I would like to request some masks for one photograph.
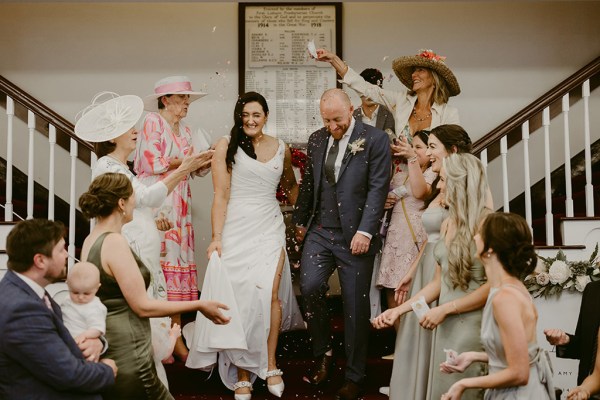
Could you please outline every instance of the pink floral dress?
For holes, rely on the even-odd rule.
[[[405,276],[427,237],[421,220],[423,201],[413,197],[408,176],[407,163],[394,164],[394,175],[390,185],[394,189],[404,184],[409,194],[404,199],[404,208],[400,200],[395,204],[382,253],[379,273],[376,280],[377,287],[395,289],[400,280]],[[426,182],[431,185],[437,175],[429,167],[423,174]]]
[[[170,193],[161,207],[154,211],[156,215],[162,214],[173,223],[173,229],[165,232],[161,244],[161,264],[166,282],[168,300],[175,301],[198,300],[196,266],[194,256],[194,232],[191,211],[191,193],[188,176]],[[134,169],[142,183],[148,186],[163,179],[171,173],[168,169],[171,159],[182,159],[188,151],[192,143],[192,131],[184,122],[180,120],[180,136],[175,135],[167,121],[157,113],[148,113],[144,119],[143,130],[138,137],[134,163]]]

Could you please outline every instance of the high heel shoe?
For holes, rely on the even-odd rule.
[[[240,381],[236,383],[235,383],[233,387],[234,391],[238,389],[247,387],[248,388],[249,388],[251,392],[253,390],[252,383],[248,381]],[[235,393],[234,395],[234,399],[237,400],[250,400],[251,398],[251,393],[243,394],[239,394]]]
[[[282,382],[272,385],[267,384],[267,388],[270,393],[277,397],[281,397],[283,393],[285,386],[283,381],[280,381]],[[282,376],[283,372],[279,369],[274,369],[276,370],[267,371],[266,375],[266,379],[277,376]]]

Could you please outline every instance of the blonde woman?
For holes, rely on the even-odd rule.
[[[419,322],[423,328],[429,329],[438,328],[433,333],[430,366],[440,365],[445,359],[444,349],[452,349],[458,352],[473,350],[482,351],[479,335],[481,323],[481,309],[485,303],[490,287],[484,284],[485,276],[483,265],[476,259],[473,238],[479,224],[488,211],[485,206],[487,197],[488,187],[482,164],[476,157],[470,154],[452,154],[443,159],[438,186],[448,207],[448,217],[442,224],[440,240],[435,244],[434,253],[437,264],[433,280],[408,300],[399,306],[388,310],[376,318],[373,323],[376,328],[393,325],[400,316],[412,310],[411,304],[423,296],[428,304],[438,299],[440,305],[430,310]],[[480,364],[473,364],[459,376],[441,374],[438,368],[430,367],[426,399],[439,399],[454,382],[466,376],[478,376],[483,374],[484,370]],[[483,392],[479,390],[467,390],[464,399],[482,399]]]

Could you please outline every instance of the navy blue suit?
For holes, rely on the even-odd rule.
[[[353,154],[349,149],[339,149],[345,152],[336,183],[331,185],[325,181],[323,169],[330,133],[323,127],[309,137],[307,152],[307,164],[293,218],[294,224],[307,228],[302,255],[300,284],[305,307],[305,315],[312,341],[314,354],[317,358],[331,348],[330,321],[325,302],[325,295],[329,288],[327,281],[337,267],[340,280],[345,318],[346,379],[359,383],[364,380],[370,322],[369,289],[371,280],[374,257],[381,245],[378,233],[389,187],[391,158],[388,135],[383,131],[356,120],[349,144],[364,138],[364,149]],[[350,243],[357,231],[367,232],[373,236],[367,254],[356,256],[351,254]],[[335,223],[331,225],[330,213],[335,216]],[[320,198],[328,195],[332,198]]]
[[[52,300],[53,312],[49,310],[43,300],[20,278],[10,269],[0,283],[0,399],[42,399],[46,400],[85,399],[101,399],[100,391],[114,383],[113,371],[109,366],[102,363],[86,362],[79,348],[62,322],[62,314],[58,305]]]

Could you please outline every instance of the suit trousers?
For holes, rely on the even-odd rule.
[[[305,317],[313,345],[314,357],[319,357],[332,348],[331,339],[331,322],[326,301],[326,294],[329,289],[328,280],[337,267],[341,287],[343,304],[346,365],[345,378],[356,383],[361,383],[365,377],[367,351],[370,326],[370,306],[369,293],[374,259],[374,255],[366,255],[356,256],[352,255],[341,229],[325,228],[314,225],[307,231],[301,262],[301,272],[300,285],[304,303]]]

